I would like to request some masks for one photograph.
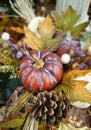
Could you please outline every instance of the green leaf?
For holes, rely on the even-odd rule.
[[[81,37],[81,33],[86,27],[89,23],[90,22],[86,22],[76,26],[76,24],[81,16],[82,15],[77,15],[75,10],[74,10],[70,5],[64,13],[63,11],[61,15],[58,15],[55,11],[54,13],[54,17],[56,21],[56,25],[57,29],[59,29],[66,33],[69,31],[70,31],[72,36],[79,37],[77,38]]]
[[[56,51],[60,46],[60,43],[64,36],[64,34],[62,34],[56,38],[52,38],[52,36],[50,35],[42,35],[42,38],[41,38],[43,42],[41,43],[43,43],[42,48],[43,49],[47,49],[52,51]]]
[[[84,22],[86,23],[79,24],[78,26],[73,26],[75,27],[70,29],[72,35],[76,36],[77,37],[81,36],[81,33],[79,32],[85,31],[85,29],[88,24],[88,22]]]

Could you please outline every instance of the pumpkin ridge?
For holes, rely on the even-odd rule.
[[[26,76],[23,82],[24,82],[24,84],[26,88],[29,87],[30,90],[32,90],[32,87],[35,80],[35,75],[34,75],[35,74],[34,71],[36,71],[36,69],[33,70],[32,68],[30,71]],[[26,83],[26,79],[30,81],[28,83]],[[29,76],[31,76],[29,77]],[[31,79],[33,79],[31,80]],[[31,78],[30,77],[31,77]]]
[[[32,64],[24,63],[23,62],[20,66],[21,70],[22,68],[27,66],[32,67]]]
[[[23,63],[26,62],[29,64],[31,64],[35,61],[34,60],[31,54],[30,53],[26,55],[20,62],[21,65]]]
[[[41,55],[42,54],[40,58],[43,60],[44,60],[44,58],[48,55],[50,55],[50,51],[47,52],[43,54],[42,53],[41,51]]]
[[[44,82],[43,81],[42,71],[41,68],[39,72],[38,75],[39,73],[40,85],[40,89],[39,87],[40,91],[43,91]]]
[[[31,72],[33,68],[29,69],[31,68],[26,68],[29,70],[25,70],[25,71],[21,78],[21,81],[24,82],[26,75],[27,75]]]
[[[33,90],[33,85],[35,81],[34,75],[33,77],[32,75],[32,80],[29,85],[29,89],[32,90]]]
[[[57,82],[57,80],[54,74],[52,73],[51,72],[51,71],[46,68],[44,68],[45,71],[48,75],[52,84],[52,88],[54,86],[53,84],[54,80],[56,84]]]
[[[47,62],[48,63],[50,64],[51,62],[52,64],[60,66],[62,69],[62,63],[61,65],[58,61],[54,60],[47,60],[49,61],[45,61],[45,67]]]
[[[27,69],[29,69],[29,67],[27,66],[23,66],[25,67],[20,68],[19,72],[18,76],[19,74],[19,78],[20,77],[24,74]]]

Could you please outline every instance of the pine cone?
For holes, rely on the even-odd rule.
[[[39,121],[39,123],[41,123],[46,124],[50,126],[54,125],[58,125],[58,123],[63,119],[61,118],[66,117],[67,111],[67,103],[64,98],[61,103],[59,103],[59,99],[55,92],[53,91],[49,91],[51,92],[43,91],[45,92],[41,92],[35,97],[34,98],[33,102],[35,105],[33,109],[33,115],[35,119]]]

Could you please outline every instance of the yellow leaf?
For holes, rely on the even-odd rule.
[[[44,35],[49,35],[50,33],[51,32],[55,30],[55,26],[53,24],[51,17],[48,15],[45,19],[45,20],[39,23],[39,32],[41,36],[43,32],[44,33],[46,34]]]
[[[0,127],[5,128],[17,128],[22,126],[26,118],[26,114],[20,117],[17,117],[12,119],[8,119],[10,120],[0,122]]]
[[[60,42],[62,39],[64,35],[65,34],[62,34],[58,37],[57,38],[53,38],[54,35],[56,31],[56,28],[53,24],[52,19],[48,14],[44,21],[40,22],[39,25],[39,30],[38,28],[39,32],[40,38],[42,42],[41,41],[42,49],[47,49],[52,51],[56,51],[59,47],[60,46]]]
[[[37,50],[41,49],[41,42],[40,38],[35,35],[28,27],[24,26],[24,32],[28,42],[27,43],[32,49]]]
[[[60,42],[63,38],[64,36],[65,35],[61,33],[61,35],[55,38],[53,37],[56,31],[56,28],[53,24],[51,17],[48,15],[43,21],[39,22],[38,28],[37,33],[38,31],[38,35],[37,35],[26,27],[24,27],[24,30],[26,38],[24,42],[25,42],[33,49],[38,50],[47,49],[52,51],[56,51],[59,47],[60,46]]]
[[[22,28],[18,26],[16,27],[10,27],[11,30],[16,32],[19,33],[23,34],[24,32]]]
[[[61,83],[60,83],[59,87],[56,87],[58,93],[59,90],[59,92],[63,90],[65,93],[68,99],[72,102],[80,101],[83,102],[91,104],[91,93],[86,89],[86,85],[89,83],[87,81],[79,80],[80,81],[76,80],[75,81],[76,77],[77,77],[85,75],[90,72],[91,72],[90,68],[89,70],[73,70],[68,72],[63,75],[63,78]]]

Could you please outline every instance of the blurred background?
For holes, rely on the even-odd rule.
[[[50,8],[55,8],[56,2],[56,0],[34,0],[32,1],[36,4],[35,5],[38,3],[41,3],[45,5],[46,4],[48,4],[46,5],[52,7]],[[0,8],[2,5],[7,6],[10,8],[9,1],[10,0],[0,0]],[[90,17],[91,20],[91,2],[89,8],[88,13]],[[14,1],[15,0],[13,0],[13,1]]]

